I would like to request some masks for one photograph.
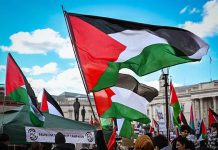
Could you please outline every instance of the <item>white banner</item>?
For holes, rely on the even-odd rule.
[[[59,132],[60,132],[65,135],[66,143],[75,143],[73,144],[80,143],[85,143],[94,144],[95,142],[95,140],[94,131],[77,130],[59,129],[52,129],[33,127],[25,127],[26,135],[26,141],[29,142],[40,142],[51,143],[55,143],[55,135]]]
[[[163,132],[166,131],[166,123],[164,119],[162,108],[162,106],[160,105],[158,106],[156,106],[156,111],[159,121],[158,120],[159,127],[159,131]]]

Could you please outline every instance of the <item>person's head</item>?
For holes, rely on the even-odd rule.
[[[182,125],[181,128],[181,132],[180,133],[182,137],[187,137],[189,134],[191,130],[191,128],[187,125]]]
[[[31,150],[42,150],[43,149],[43,145],[41,143],[37,142],[33,142],[32,144],[31,142]]]
[[[153,143],[155,150],[159,150],[167,146],[168,146],[168,142],[167,138],[163,135],[158,135],[153,138]]]
[[[75,102],[78,102],[78,98],[74,99],[77,101]]]
[[[211,132],[213,132],[218,131],[218,123],[212,123],[211,126]]]
[[[188,140],[184,137],[179,136],[176,141],[176,148],[179,150],[185,150],[186,146],[188,142]]]
[[[43,146],[43,150],[51,150],[52,148],[52,144],[50,143],[44,143],[42,144]]]
[[[83,108],[84,110],[84,105]]]
[[[135,150],[153,150],[153,148],[154,150],[152,141],[149,136],[145,135],[143,135],[139,136],[136,140],[135,145]]]
[[[55,144],[64,144],[66,142],[65,137],[62,133],[58,132],[55,136]]]
[[[0,135],[0,143],[2,143],[6,145],[8,145],[10,142],[9,136],[7,134],[3,133],[1,134]]]

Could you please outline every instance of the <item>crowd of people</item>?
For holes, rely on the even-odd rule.
[[[213,123],[211,126],[211,133],[209,134],[208,135],[206,139],[198,140],[192,135],[190,135],[191,129],[188,125],[182,125],[180,131],[180,135],[171,141],[167,141],[169,140],[163,135],[161,134],[158,134],[154,136],[151,134],[140,135],[136,140],[133,147],[125,147],[125,148],[118,144],[117,143],[113,150],[127,150],[125,149],[132,150],[186,150],[218,150],[218,123]],[[74,144],[72,144],[66,143],[66,141],[65,137],[62,133],[58,132],[55,136],[55,144],[35,142],[28,146],[27,150],[75,150],[76,148]],[[84,146],[79,150],[85,150],[89,149],[98,150],[108,150],[107,145],[104,139],[104,135],[99,121],[97,119],[93,121],[93,125],[95,126],[97,131],[95,136],[96,140],[96,144],[91,147],[89,146],[91,145],[85,146]],[[10,139],[8,135],[4,133],[0,135],[0,150],[9,150],[8,146],[10,142]]]

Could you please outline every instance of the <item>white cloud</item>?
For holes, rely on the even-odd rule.
[[[10,46],[0,45],[0,48],[4,51],[9,51],[16,52],[22,54],[46,54],[51,51],[55,51],[62,58],[73,58],[74,56],[73,50],[71,44],[70,39],[61,37],[59,33],[49,28],[45,29],[38,29],[32,32],[19,32],[14,34],[10,36],[10,39],[12,43]]]
[[[201,11],[196,8],[192,8],[189,12],[190,14],[199,13]]]
[[[214,36],[218,34],[218,0],[211,0],[213,1],[208,1],[203,7],[203,17],[201,21],[199,22],[186,21],[183,25],[179,25],[185,29],[189,30],[189,31],[193,32],[201,37],[210,37]]]
[[[22,68],[23,71],[30,74],[31,75],[35,75],[46,74],[50,73],[52,74],[56,73],[58,69],[57,67],[57,63],[53,62],[51,62],[41,67],[39,66],[34,66],[31,68]]]
[[[189,6],[185,6],[184,8],[180,10],[179,14],[182,14],[186,12]]]
[[[4,65],[0,65],[0,71],[2,71],[6,70],[6,66]]]
[[[81,93],[85,93],[85,91],[80,74],[78,68],[71,68],[73,69],[69,69],[62,72],[56,76],[47,81],[40,79],[38,79],[28,78],[28,80],[34,90],[35,91],[42,91],[43,87],[44,88],[51,94],[54,95],[58,95],[64,92],[72,92]],[[39,92],[38,93],[36,92],[36,96],[39,97],[39,101],[41,101],[41,96]]]

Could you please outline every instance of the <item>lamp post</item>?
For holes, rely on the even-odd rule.
[[[170,140],[169,127],[169,109],[168,94],[168,86],[169,86],[168,82],[169,68],[166,68],[162,69],[162,72],[164,79],[165,95],[165,99],[166,109],[166,123],[167,135],[167,139]]]

